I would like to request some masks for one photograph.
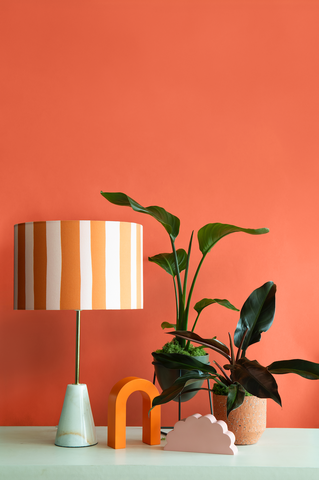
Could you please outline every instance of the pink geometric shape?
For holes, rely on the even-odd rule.
[[[167,442],[163,450],[189,452],[219,454],[234,455],[238,453],[238,448],[234,445],[235,437],[232,432],[228,431],[228,427],[224,421],[217,421],[215,417],[210,414],[203,416],[196,414],[176,423],[173,430],[167,434]]]

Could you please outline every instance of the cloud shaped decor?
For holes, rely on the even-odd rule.
[[[217,421],[215,417],[210,414],[203,416],[196,414],[177,422],[172,431],[167,434],[167,442],[163,450],[175,451],[204,453],[219,454],[234,455],[238,453],[238,448],[234,445],[235,439],[235,435],[228,430],[227,424],[223,421]]]

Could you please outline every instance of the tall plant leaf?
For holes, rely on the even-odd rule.
[[[198,237],[199,247],[203,255],[206,255],[217,242],[224,237],[232,233],[242,232],[253,235],[259,235],[264,234],[269,232],[269,229],[265,228],[253,229],[249,229],[238,227],[233,225],[218,223],[210,223],[201,228],[198,232]]]
[[[177,275],[175,259],[174,253],[165,253],[159,254],[148,258],[149,261],[154,263],[158,265],[162,268],[173,277]],[[187,252],[183,249],[178,249],[176,252],[177,255],[179,272],[185,270],[187,263]]]
[[[239,384],[238,383],[234,383],[230,385],[229,385],[228,389],[227,402],[227,418],[229,414],[229,413],[237,408],[238,408],[243,404],[245,397],[245,391],[243,387]]]
[[[211,299],[205,298],[195,304],[194,308],[197,312],[198,314],[202,312],[203,309],[212,304],[216,303],[227,308],[232,310],[239,311],[236,307],[231,304],[228,300],[224,299]]]
[[[199,336],[193,332],[176,330],[176,332],[168,332],[168,334],[194,342],[210,348],[216,351],[225,357],[230,361],[230,352],[227,346],[221,342],[214,338],[212,339],[204,339]]]
[[[275,301],[276,285],[271,281],[266,283],[252,292],[245,302],[241,310],[240,317],[234,335],[234,343],[238,348],[247,329],[248,329],[242,346],[243,356],[245,356],[246,349],[251,345],[260,341],[262,332],[266,332],[271,326],[273,322],[275,314]]]
[[[286,360],[273,362],[272,364],[268,366],[268,370],[273,374],[281,374],[294,373],[308,379],[312,380],[319,379],[319,364],[317,363],[299,359],[292,359],[290,360]]]
[[[280,405],[281,405],[281,399],[278,390],[277,382],[267,368],[262,366],[255,360],[251,361],[246,358],[242,358],[234,365],[226,365],[223,367],[227,370],[231,370],[231,377],[233,381],[240,384],[250,393],[260,398],[270,398]]]
[[[134,211],[150,215],[163,225],[165,229],[174,241],[179,234],[180,222],[179,218],[173,215],[168,212],[163,208],[158,206],[154,206],[144,207],[131,198],[125,194],[120,192],[102,192],[101,190],[101,195],[105,198],[111,203],[122,206],[130,206]]]
[[[216,376],[217,372],[214,367],[203,363],[190,356],[181,354],[175,354],[155,353],[152,354],[156,361],[160,362],[164,366],[167,368],[174,369],[195,370],[212,374]]]

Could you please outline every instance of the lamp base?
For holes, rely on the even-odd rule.
[[[69,384],[67,387],[57,432],[55,441],[55,445],[63,447],[82,447],[97,445],[97,438],[88,393],[87,386],[84,384]]]

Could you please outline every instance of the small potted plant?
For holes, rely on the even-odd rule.
[[[207,255],[218,241],[232,233],[241,232],[253,235],[260,235],[268,232],[268,228],[251,229],[238,227],[233,225],[218,223],[210,223],[201,228],[197,233],[199,248],[202,254],[201,258],[191,283],[189,290],[187,284],[193,237],[194,231],[191,235],[187,252],[183,249],[176,249],[175,243],[180,227],[180,219],[168,212],[164,208],[157,206],[144,207],[124,193],[116,192],[101,192],[101,195],[113,204],[130,207],[135,211],[149,215],[156,219],[165,229],[169,236],[172,252],[158,254],[148,259],[162,268],[171,276],[173,281],[176,310],[175,322],[164,321],[161,325],[162,329],[172,328],[180,332],[188,332],[190,305],[196,281],[200,270]],[[176,338],[164,345],[162,349],[156,351],[168,354],[177,353],[194,357],[204,357],[200,360],[208,362],[208,356],[203,348],[194,347],[189,340],[177,335]],[[158,356],[152,355],[155,359],[154,365],[158,381],[162,389],[167,388],[179,374],[179,369],[171,375],[163,365]],[[204,308],[213,304],[218,304],[226,308],[237,311],[239,310],[226,299],[216,299],[205,298],[196,303],[195,310],[197,314],[190,332],[194,332],[199,317]],[[197,392],[187,395],[181,397],[184,402]]]
[[[281,406],[281,400],[274,374],[295,373],[307,379],[319,379],[319,364],[299,359],[275,361],[266,367],[261,365],[257,360],[249,360],[246,354],[249,346],[260,341],[262,333],[267,331],[272,325],[275,314],[275,301],[276,285],[272,282],[268,282],[252,292],[243,305],[233,339],[229,333],[229,347],[215,338],[205,339],[190,331],[177,331],[172,333],[178,338],[182,338],[209,348],[226,359],[227,363],[222,366],[216,361],[214,362],[218,371],[212,366],[203,364],[190,357],[188,358],[177,354],[168,356],[161,352],[153,355],[168,368],[180,368],[186,373],[176,380],[170,388],[163,391],[161,395],[154,399],[152,407],[167,403],[181,393],[186,385],[196,389],[192,384],[199,379],[209,379],[214,381],[214,414],[218,420],[225,420],[228,424],[228,428],[236,434],[236,444],[256,443],[262,432],[259,426],[253,425],[251,431],[254,435],[249,439],[249,427],[246,421],[252,418],[253,413],[244,415],[239,422],[236,418],[231,424],[229,420],[231,413],[237,412],[244,403],[253,402],[256,410],[259,399],[271,398]],[[266,413],[266,401],[262,400],[262,409],[265,416]],[[224,404],[224,412],[220,410],[220,403]],[[265,418],[260,422],[265,426]],[[238,348],[235,353],[234,346]],[[241,424],[242,429],[237,428]],[[246,397],[252,395],[251,399]]]

